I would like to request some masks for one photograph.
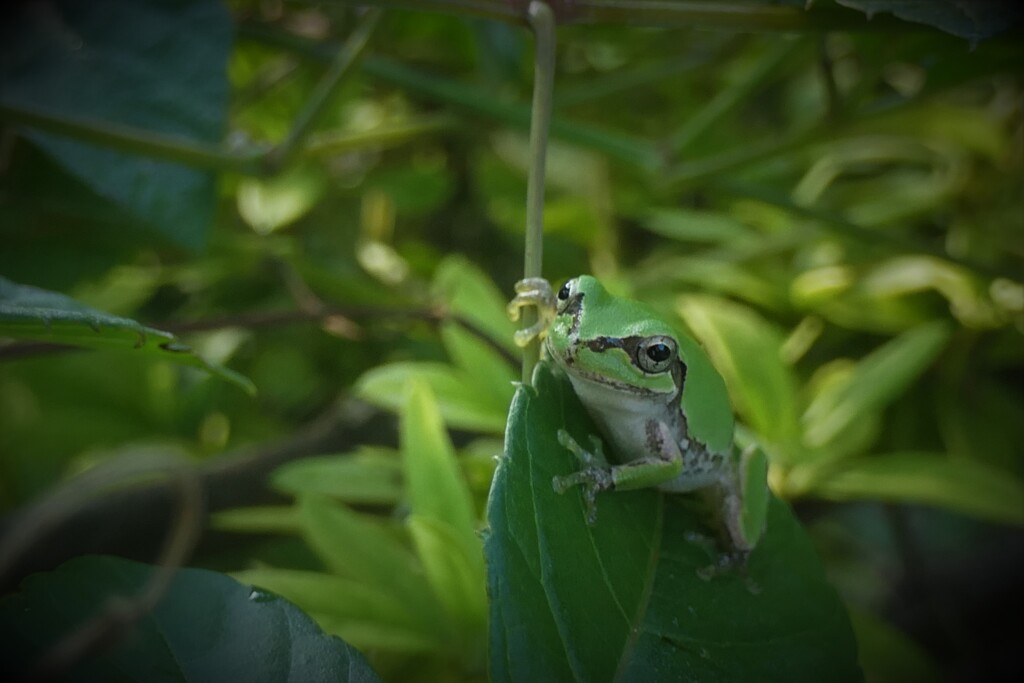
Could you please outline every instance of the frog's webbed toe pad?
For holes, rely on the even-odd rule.
[[[514,287],[516,295],[508,304],[506,310],[508,317],[513,321],[518,321],[521,316],[521,309],[531,306],[537,308],[537,323],[529,327],[516,332],[514,338],[517,345],[523,347],[530,343],[534,338],[543,337],[554,318],[556,303],[555,295],[549,282],[543,278],[526,278],[517,282]]]
[[[586,512],[586,520],[589,526],[596,523],[597,513],[596,497],[602,491],[612,489],[614,482],[610,470],[600,467],[585,467],[585,468],[564,476],[555,476],[552,480],[552,485],[555,492],[562,495],[573,486],[582,486]]]
[[[748,575],[747,570],[750,550],[731,550],[719,553],[712,564],[696,569],[697,576],[704,581],[709,581],[719,576],[734,575],[742,578],[748,591],[752,594],[759,594],[761,589],[758,583]]]

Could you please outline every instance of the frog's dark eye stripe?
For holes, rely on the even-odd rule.
[[[643,371],[650,374],[660,373],[670,369],[676,357],[676,341],[670,337],[658,335],[640,340],[636,348],[636,363]]]

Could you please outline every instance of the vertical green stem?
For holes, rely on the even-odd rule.
[[[524,278],[542,276],[543,222],[544,194],[547,143],[550,124],[555,63],[555,18],[548,4],[535,0],[528,6],[527,15],[535,36],[535,74],[531,118],[530,141],[530,164],[527,193],[527,218],[525,239]],[[529,384],[540,354],[540,340],[534,340],[524,349],[522,371],[522,383]],[[528,327],[536,322],[536,311],[528,308],[523,311],[523,327]]]

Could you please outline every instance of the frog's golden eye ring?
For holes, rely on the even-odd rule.
[[[641,340],[637,346],[636,357],[637,364],[645,373],[654,374],[664,372],[671,367],[677,356],[677,348],[675,340],[667,336],[657,335]]]

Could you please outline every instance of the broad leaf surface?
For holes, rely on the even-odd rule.
[[[598,521],[593,527],[585,524],[583,499],[577,491],[558,496],[551,487],[552,476],[569,473],[579,466],[555,438],[558,428],[565,428],[582,444],[594,430],[568,383],[542,363],[535,375],[535,389],[520,387],[513,404],[506,434],[506,451],[498,467],[488,507],[489,533],[486,542],[491,602],[491,676],[493,681],[860,681],[854,638],[846,612],[828,583],[810,541],[784,504],[772,501],[767,534],[750,559],[748,580],[734,572],[703,581],[696,572],[713,562],[714,550],[698,540],[688,540],[688,532],[708,533],[690,499],[649,490],[602,494],[598,500]]]
[[[65,680],[77,682],[96,681],[269,681],[302,683],[329,682],[372,683],[380,680],[360,654],[340,639],[324,634],[307,615],[280,597],[253,589],[219,573],[195,569],[179,570],[158,606],[138,622],[131,634],[110,651],[84,660]],[[52,572],[32,576],[23,583],[21,592],[0,600],[0,652],[7,674],[32,666],[41,653],[85,621],[103,612],[110,596],[136,596],[153,571],[151,567],[118,558],[93,556],[74,559]]]
[[[91,308],[61,294],[25,285],[21,285],[0,277],[0,338],[7,337],[79,346],[92,349],[109,348],[147,353],[185,365],[202,368],[239,386],[253,394],[256,389],[250,380],[222,366],[205,360],[171,333],[145,326],[133,320],[108,314]]]
[[[224,134],[228,88],[225,65],[232,45],[232,20],[223,4],[214,0],[57,0],[45,3],[17,3],[0,25],[0,39],[4,46],[4,59],[0,64],[0,101],[17,106],[194,141],[219,142]],[[41,132],[31,132],[32,140],[95,192],[128,212],[133,218],[177,244],[195,248],[204,245],[215,204],[215,180],[213,174],[162,161],[135,156]]]

